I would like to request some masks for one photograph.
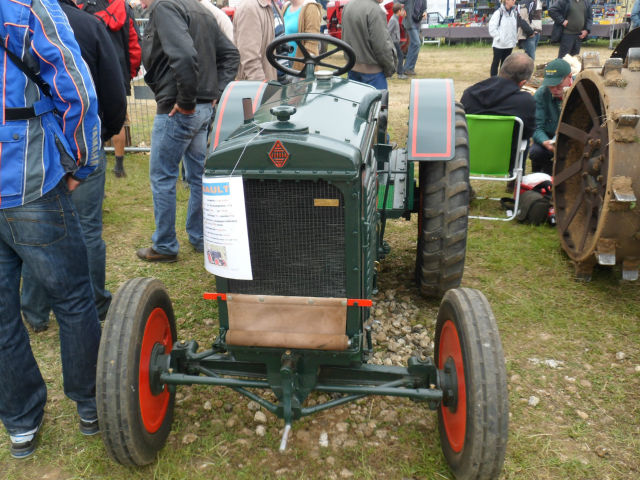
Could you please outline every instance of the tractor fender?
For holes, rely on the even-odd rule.
[[[244,123],[244,117],[242,101],[243,98],[251,98],[254,113],[261,104],[264,94],[267,89],[268,82],[246,81],[234,81],[229,83],[223,92],[218,103],[214,120],[211,143],[212,150],[215,150],[219,144],[228,138],[231,133]]]
[[[441,161],[451,160],[455,154],[455,102],[454,85],[452,79],[415,79],[411,81],[409,111],[409,127],[407,145],[408,157],[409,161]]]

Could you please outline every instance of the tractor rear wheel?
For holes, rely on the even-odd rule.
[[[449,289],[459,287],[463,276],[467,236],[469,200],[469,156],[467,127],[463,108],[458,103],[456,107],[455,144],[455,157],[448,161],[425,161],[419,163],[419,194],[418,239],[416,265],[416,280],[423,296],[440,298]]]
[[[434,346],[435,363],[440,372],[443,399],[438,411],[438,420],[442,451],[457,479],[498,479],[504,461],[508,432],[508,397],[504,356],[495,319],[488,302],[482,293],[473,289],[463,288],[450,290],[443,297],[437,319]]]
[[[594,265],[622,265],[623,280],[635,280],[639,277],[640,255],[640,219],[636,204],[640,194],[640,172],[638,165],[640,126],[638,111],[640,104],[637,93],[640,89],[640,48],[631,45],[640,44],[640,31],[633,31],[624,38],[627,46],[626,58],[609,58],[602,69],[598,62],[579,73],[565,98],[558,125],[556,151],[553,175],[553,193],[557,222],[557,230],[562,247],[575,264],[577,279],[590,281]]]
[[[106,450],[113,459],[124,465],[145,465],[155,460],[157,452],[163,447],[171,429],[175,394],[169,391],[166,385],[156,385],[150,375],[150,366],[152,357],[159,354],[168,355],[176,339],[175,319],[170,299],[161,281],[148,278],[135,278],[124,284],[116,294],[105,321],[98,357],[96,397],[99,421]]]

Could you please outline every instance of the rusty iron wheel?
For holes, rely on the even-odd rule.
[[[576,265],[576,275],[581,279],[589,281],[594,264],[609,265],[622,264],[624,278],[630,280],[636,279],[640,257],[640,216],[635,206],[635,199],[640,193],[640,171],[637,167],[638,149],[638,125],[640,101],[640,73],[633,64],[640,66],[640,62],[634,59],[639,56],[640,48],[630,48],[628,54],[632,69],[620,58],[608,59],[604,67],[585,68],[577,77],[564,102],[557,131],[557,149],[554,163],[553,184],[558,234],[563,248]]]

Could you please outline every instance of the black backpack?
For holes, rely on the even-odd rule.
[[[521,223],[539,226],[548,221],[551,225],[555,225],[555,218],[550,213],[552,194],[552,184],[548,179],[537,184],[530,190],[525,191],[520,194],[518,209],[516,213],[516,219]],[[513,198],[504,197],[499,201],[505,210],[513,210],[515,203]]]
[[[532,189],[521,193],[516,219],[522,223],[536,225],[541,225],[547,221],[551,204],[550,195],[544,195],[537,191]]]

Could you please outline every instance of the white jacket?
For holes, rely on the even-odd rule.
[[[517,22],[517,7],[513,7],[509,13],[502,4],[493,14],[489,22],[489,33],[493,39],[492,47],[496,48],[505,49],[514,48],[517,43],[517,31],[518,27]]]

